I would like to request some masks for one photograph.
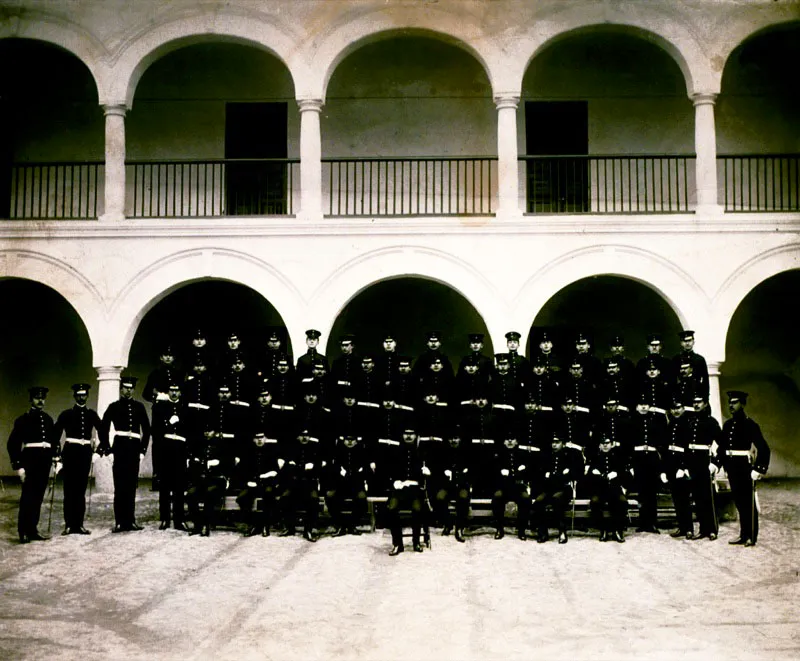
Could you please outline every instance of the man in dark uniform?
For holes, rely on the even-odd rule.
[[[190,345],[184,357],[185,365],[191,368],[200,361],[205,365],[211,365],[211,354],[208,345],[208,341],[206,333],[202,328],[197,328],[193,334]]]
[[[584,376],[597,387],[603,374],[603,370],[601,362],[594,354],[592,345],[588,333],[581,332],[576,335],[575,342],[575,359],[582,364]]]
[[[672,360],[672,373],[676,375],[679,373],[682,364],[688,362],[691,366],[691,374],[693,378],[697,383],[696,389],[701,396],[708,397],[709,389],[709,379],[707,363],[704,357],[694,352],[695,336],[694,330],[683,330],[678,333],[681,346],[681,350]]]
[[[414,375],[421,379],[424,375],[428,374],[431,365],[435,359],[439,359],[442,365],[443,371],[451,380],[454,376],[454,371],[451,363],[449,359],[441,350],[442,340],[442,332],[434,330],[427,333],[427,349],[422,355],[418,357],[413,367],[413,371]]]
[[[463,357],[460,363],[457,376],[463,375],[467,364],[476,364],[478,367],[478,372],[487,376],[487,379],[491,372],[493,365],[492,359],[483,353],[485,336],[481,333],[470,333],[468,337],[471,353]]]
[[[168,397],[168,388],[171,383],[180,383],[184,378],[182,373],[178,368],[175,361],[175,353],[171,345],[167,344],[163,349],[159,357],[160,364],[148,377],[142,396],[144,400],[152,404],[158,401],[166,401]],[[160,482],[159,469],[160,463],[160,439],[154,438],[152,446],[152,461],[153,471],[152,486],[153,490],[158,490]]]
[[[115,526],[111,532],[137,531],[143,529],[135,522],[135,505],[140,461],[144,458],[149,442],[151,431],[150,422],[144,404],[134,399],[133,394],[138,378],[131,376],[123,376],[120,380],[120,398],[109,405],[102,420],[99,454],[113,454],[113,466]]]
[[[288,354],[283,348],[283,343],[284,329],[280,328],[272,328],[268,330],[267,341],[267,347],[259,370],[257,374],[258,379],[267,379],[271,378],[276,374],[279,361],[286,359],[291,368],[290,372],[294,375],[293,365]]]
[[[419,389],[419,393],[423,398],[428,395],[435,394],[440,402],[448,406],[453,396],[453,388],[454,378],[439,356],[433,356],[427,370],[420,376]]]
[[[643,400],[637,406],[631,421],[632,455],[631,460],[634,480],[639,502],[639,511],[637,532],[659,533],[657,526],[657,498],[661,475],[666,469],[661,458],[666,449],[667,433],[667,417],[657,412],[651,412],[647,401]]]
[[[666,450],[662,453],[666,475],[662,474],[662,481],[669,483],[676,514],[678,529],[670,534],[674,538],[693,539],[693,528],[690,487],[689,481],[690,477],[686,463],[686,454],[691,436],[689,417],[684,414],[684,408],[682,402],[674,401],[670,410],[670,419],[668,427]]]
[[[509,360],[510,372],[520,388],[524,388],[530,374],[531,368],[528,359],[518,354],[521,336],[519,332],[514,331],[510,331],[505,334],[507,342],[507,356]]]
[[[322,468],[321,450],[320,446],[323,441],[323,433],[328,431],[326,427],[315,428],[298,424],[294,438],[287,448],[287,459],[281,471],[281,483],[285,486],[280,499],[285,503],[286,529],[280,536],[293,536],[296,531],[297,510],[302,507],[305,511],[304,526],[304,538],[310,542],[316,542],[317,538],[314,531],[319,512],[319,481]]]
[[[551,374],[556,378],[561,370],[561,363],[559,358],[554,351],[554,344],[550,332],[544,329],[534,330],[534,335],[536,343],[536,349],[533,351],[533,355],[541,358],[545,365],[547,372]]]
[[[321,335],[320,331],[314,329],[306,330],[306,341],[307,349],[306,353],[299,357],[297,362],[296,373],[299,379],[302,379],[312,375],[314,361],[323,361],[327,372],[328,364],[327,358],[324,355],[319,353],[317,349]]]
[[[474,406],[474,401],[481,397],[488,397],[488,391],[490,379],[491,361],[488,363],[490,371],[482,372],[482,366],[481,361],[473,356],[466,356],[462,361],[459,373],[455,379],[453,404],[455,409],[465,410],[464,407]]]
[[[291,366],[288,357],[284,356],[278,359],[275,374],[267,379],[272,399],[272,406],[279,429],[281,438],[294,438],[296,409],[299,399],[298,384],[294,374],[290,370]]]
[[[562,397],[563,402],[568,396],[572,401],[572,410],[576,413],[585,417],[591,427],[593,416],[597,413],[596,386],[585,376],[583,365],[580,360],[574,359],[569,364],[569,370],[560,382]]]
[[[431,470],[430,483],[434,492],[432,504],[436,518],[443,526],[442,535],[448,536],[455,526],[454,538],[461,543],[465,542],[464,533],[469,510],[470,493],[466,473],[468,467],[466,451],[458,429],[454,429],[448,436],[447,440],[443,445],[440,452],[428,466]],[[455,500],[455,518],[449,512],[449,503]]]
[[[240,464],[242,477],[242,488],[236,500],[246,519],[248,526],[245,535],[249,537],[260,534],[264,537],[269,537],[278,491],[279,473],[282,466],[281,445],[277,438],[271,437],[261,428],[254,428],[252,443],[245,448]],[[260,499],[260,507],[254,507]]]
[[[376,359],[376,372],[383,387],[391,387],[397,374],[398,362],[401,357],[397,351],[397,342],[393,333],[388,332],[384,334],[383,345],[383,353]]]
[[[655,358],[647,359],[642,366],[645,371],[639,385],[638,401],[647,403],[651,412],[658,413],[666,416],[673,398],[670,386],[661,370],[660,365],[664,365],[664,361],[659,361]]]
[[[691,361],[687,358],[681,360],[677,362],[676,380],[674,386],[674,397],[684,403],[685,410],[689,413],[695,412],[693,407],[695,397],[698,396],[706,400],[709,398],[709,386],[708,381],[696,376],[694,372],[694,368]]]
[[[526,532],[527,525],[530,518],[530,507],[531,503],[528,466],[527,467],[528,453],[520,448],[512,429],[505,430],[503,444],[499,447],[493,468],[495,485],[492,501],[492,507],[496,530],[495,539],[502,539],[505,533],[504,528],[504,511],[507,502],[514,501],[517,506],[517,535],[520,540],[525,541],[527,537]]]
[[[718,535],[718,523],[715,510],[713,476],[717,467],[711,463],[711,450],[719,441],[721,430],[718,422],[711,414],[707,399],[699,395],[693,401],[694,414],[688,419],[691,432],[686,454],[686,465],[690,475],[690,488],[699,526],[699,533],[694,535],[694,539],[704,539],[715,540]]]
[[[464,413],[461,426],[463,440],[466,445],[465,449],[467,464],[466,478],[474,498],[488,498],[493,494],[494,480],[494,475],[492,471],[497,451],[498,437],[498,427],[495,415],[486,398],[480,398]]]
[[[518,373],[513,372],[511,367],[512,363],[511,357],[507,354],[496,354],[496,370],[489,384],[489,397],[496,422],[499,426],[498,432],[502,435],[508,430],[513,428],[523,397],[523,385],[518,379]]]
[[[627,516],[627,499],[624,492],[623,483],[627,469],[626,463],[619,447],[615,446],[611,438],[602,438],[599,442],[597,453],[589,459],[588,476],[590,480],[592,494],[590,500],[591,515],[595,525],[600,531],[600,542],[612,539],[621,543],[625,542],[623,533]],[[603,520],[603,509],[607,504],[610,517],[608,524]]]
[[[647,340],[647,355],[638,361],[636,368],[637,373],[637,377],[640,382],[646,378],[646,373],[650,365],[654,363],[657,367],[661,378],[667,382],[671,382],[673,377],[671,360],[662,355],[662,340],[660,334],[649,334]]]
[[[211,406],[216,396],[212,379],[208,372],[208,362],[201,358],[197,358],[192,366],[192,370],[187,375],[182,390],[182,398],[186,403],[186,409],[185,413],[187,432],[191,443],[199,440],[202,436],[206,429],[207,420]]]
[[[613,398],[618,402],[618,409],[624,413],[632,413],[636,400],[636,385],[633,376],[633,370],[623,371],[621,359],[614,357],[609,357],[604,362],[605,372],[598,384],[598,394],[600,401],[606,401]]]
[[[343,334],[339,340],[341,355],[334,360],[331,369],[331,376],[336,400],[341,398],[340,390],[344,388],[351,388],[355,386],[356,376],[360,368],[361,361],[355,351],[355,336],[351,334]]]
[[[367,429],[371,430],[376,426],[383,394],[385,387],[383,377],[377,373],[373,357],[365,354],[362,358],[361,370],[356,375],[354,389],[361,418],[362,428],[355,436],[364,436]],[[371,444],[371,438],[367,442]]]
[[[391,487],[387,504],[387,517],[389,521],[392,539],[392,548],[389,555],[396,556],[404,551],[399,509],[403,504],[411,510],[413,550],[421,553],[420,534],[424,516],[423,512],[425,495],[423,489],[424,472],[419,452],[417,435],[414,427],[404,429],[400,445],[388,448],[384,459],[388,464],[385,471],[389,478]]]
[[[15,420],[7,445],[12,468],[17,472],[22,483],[18,520],[18,530],[20,543],[47,539],[38,532],[37,528],[40,516],[41,505],[46,491],[51,467],[58,459],[60,448],[53,420],[44,410],[48,387],[35,386],[29,389],[31,407],[27,412]]]
[[[152,411],[152,433],[154,444],[157,440],[161,445],[160,462],[158,472],[161,477],[159,496],[160,530],[166,530],[172,522],[176,530],[186,530],[184,523],[184,496],[187,486],[187,470],[189,434],[188,420],[186,414],[187,408],[181,397],[181,388],[179,384],[171,384],[168,390],[168,400],[155,402]]]
[[[55,430],[55,437],[59,442],[63,432],[67,436],[61,454],[63,464],[64,510],[65,531],[61,534],[91,534],[83,525],[86,507],[85,496],[92,464],[95,459],[94,449],[99,441],[102,423],[96,411],[87,407],[88,393],[91,386],[85,383],[77,383],[72,386],[73,394],[76,403],[73,407],[62,412],[57,419]],[[93,438],[93,431],[97,436],[97,442]]]
[[[609,344],[609,349],[610,357],[616,360],[619,366],[621,376],[626,382],[635,383],[636,379],[636,369],[633,363],[625,354],[625,339],[620,335],[615,335],[611,340]]]
[[[356,527],[357,521],[365,516],[367,511],[367,488],[366,481],[370,471],[369,463],[363,440],[351,433],[337,438],[333,459],[332,479],[326,494],[326,502],[337,529],[335,535],[342,536],[347,534],[360,535],[361,533]],[[345,503],[350,502],[349,512]]]
[[[759,530],[758,511],[758,502],[756,494],[756,482],[767,473],[771,452],[758,424],[746,415],[744,408],[747,402],[748,392],[732,390],[727,392],[731,417],[723,424],[717,455],[728,476],[734,501],[739,514],[740,532],[739,537],[728,543],[750,546],[756,545]],[[755,458],[751,453],[755,447]]]

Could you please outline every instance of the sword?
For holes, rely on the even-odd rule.
[[[719,530],[719,525],[717,517],[715,502],[715,498],[714,477],[711,475],[709,483],[711,502],[714,530],[715,534],[718,534]]]
[[[90,518],[91,514],[92,493],[93,487],[93,473],[94,461],[92,461],[90,466],[89,481],[89,493],[87,509],[87,518]]]
[[[757,481],[752,479],[752,489],[751,512],[751,534],[750,541],[754,543],[755,541],[755,518],[757,514],[756,507],[756,493]]]
[[[48,521],[48,525],[47,530],[49,535],[51,530],[52,518],[54,504],[54,500],[56,483],[56,477],[55,466],[53,466],[53,473],[52,478],[50,482],[51,495],[49,509]]]

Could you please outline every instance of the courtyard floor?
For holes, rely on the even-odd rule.
[[[553,659],[622,660],[799,659],[800,651],[800,481],[766,481],[761,485],[762,529],[757,547],[746,548],[726,543],[738,535],[738,523],[724,522],[717,542],[674,540],[667,535],[629,534],[625,544],[598,542],[596,534],[576,533],[567,544],[520,542],[513,533],[496,542],[489,529],[474,531],[464,545],[434,533],[432,550],[389,557],[389,531],[342,538],[323,537],[316,545],[296,538],[246,538],[231,530],[220,530],[205,538],[157,529],[156,495],[141,485],[137,509],[145,531],[111,535],[113,519],[109,500],[95,497],[88,523],[92,536],[62,536],[61,489],[57,489],[50,541],[19,545],[15,532],[19,487],[7,481],[0,499],[0,659],[161,660],[182,659],[247,660],[477,660]],[[47,506],[39,530],[47,529]]]

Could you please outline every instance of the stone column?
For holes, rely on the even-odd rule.
[[[709,375],[709,404],[712,414],[721,425],[723,421],[722,408],[722,401],[720,389],[720,384],[719,380],[722,363],[716,362],[708,362],[707,364]]]
[[[697,93],[691,96],[695,109],[695,140],[696,162],[696,185],[697,213],[710,214],[718,214],[723,212],[722,208],[718,203],[716,138],[714,108],[715,100],[717,95],[712,93]]]
[[[322,182],[320,117],[323,101],[319,99],[303,99],[298,101],[300,116],[300,216],[306,219],[320,219],[322,214]]]
[[[101,418],[110,404],[119,398],[119,381],[123,367],[117,366],[96,367],[98,383],[97,411]],[[109,494],[113,493],[112,459],[107,456],[96,461],[94,465],[95,493],[102,494]]]
[[[510,217],[522,215],[519,206],[519,188],[517,134],[517,110],[519,99],[518,95],[508,94],[499,94],[494,97],[497,110],[498,172],[498,206],[496,214],[499,217]]]
[[[125,216],[125,192],[126,188],[125,177],[126,144],[125,135],[125,114],[128,108],[123,104],[104,105],[105,122],[105,209],[100,221],[113,222],[123,220]]]

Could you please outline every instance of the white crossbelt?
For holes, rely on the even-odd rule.
[[[666,414],[667,412],[666,410],[658,407],[652,406],[650,406],[649,409],[650,412],[655,412],[663,414]]]
[[[399,446],[401,442],[389,439],[378,439],[378,443],[381,443],[391,445]]]
[[[141,438],[141,434],[136,432],[128,431],[115,431],[115,436],[124,436],[132,438]]]
[[[91,440],[89,439],[82,439],[67,437],[65,440],[66,443],[69,443],[81,445],[87,445],[91,444]]]
[[[263,442],[270,444],[275,444],[279,443],[278,439],[270,438],[265,438],[265,441]]]
[[[338,380],[337,383],[337,385],[344,385],[348,386],[350,385],[350,381],[342,380]]]
[[[693,406],[693,403],[689,404],[684,404],[684,412],[687,413],[695,413]]]
[[[163,438],[180,441],[186,442],[186,438],[177,434],[165,434]]]
[[[682,453],[686,450],[682,447],[674,445],[669,445],[668,448],[670,451]]]
[[[540,405],[538,410],[543,411],[552,411],[554,410],[553,407],[542,405]]]
[[[223,438],[235,438],[235,434],[229,433],[222,433],[219,435]]]
[[[481,444],[494,444],[494,440],[492,439],[474,439],[473,438],[472,443]]]
[[[399,404],[395,404],[395,408],[408,411],[414,411],[414,407]]]
[[[589,413],[591,412],[589,408],[575,405],[574,408],[575,411],[583,413]]]
[[[22,449],[33,448],[52,448],[51,444],[47,442],[34,442],[32,443],[23,443]]]
[[[435,406],[447,407],[449,403],[445,402],[436,402]]]
[[[656,447],[650,445],[644,444],[645,445],[640,445],[634,446],[634,450],[637,451],[657,451]]]
[[[206,410],[210,409],[210,406],[199,403],[193,402],[191,402],[187,404],[189,408],[193,408],[202,410]]]
[[[278,410],[294,410],[295,407],[292,405],[284,405],[272,404],[272,408]]]
[[[617,405],[617,410],[625,412],[629,412],[630,409],[626,406],[622,405]]]
[[[538,452],[542,451],[539,448],[535,446],[521,445],[518,447],[522,450],[529,451]]]
[[[492,408],[494,408],[513,411],[515,410],[514,406],[506,404],[492,404]]]
[[[471,405],[473,404],[473,400],[463,400],[459,403],[462,405]]]
[[[727,450],[726,453],[729,456],[734,456],[749,457],[751,456],[750,451],[746,450]]]
[[[373,408],[380,408],[379,404],[372,402],[362,401],[358,401],[356,405],[361,406]]]
[[[237,400],[232,400],[234,401],[230,401],[230,404],[238,406],[249,407],[250,407],[250,403],[245,401]]]
[[[572,442],[569,442],[565,443],[565,447],[567,447],[583,451],[583,447],[579,445]]]
[[[318,443],[319,441],[320,440],[316,437],[308,436],[307,439],[308,441]]]
[[[698,444],[689,444],[687,449],[694,450],[710,450],[711,446],[710,445]]]
[[[420,436],[418,441],[443,441],[443,437],[433,436]]]

